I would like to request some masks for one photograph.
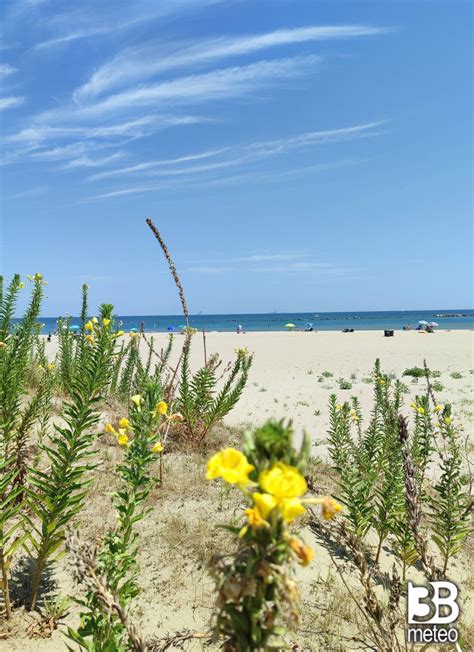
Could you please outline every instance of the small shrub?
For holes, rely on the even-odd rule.
[[[456,371],[455,371],[451,373],[450,376],[453,379],[462,379],[463,377],[461,373]]]
[[[348,390],[352,389],[352,383],[346,380],[341,378],[338,382],[340,390]]]

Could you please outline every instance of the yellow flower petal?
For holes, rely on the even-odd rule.
[[[159,442],[152,447],[152,452],[157,454],[162,452],[164,449],[163,445]]]
[[[306,566],[310,563],[314,556],[314,552],[313,549],[295,537],[292,537],[289,541],[290,547],[295,553],[299,559],[300,563],[304,566]]]
[[[117,434],[115,429],[111,423],[107,423],[105,427],[105,432],[111,434]]]
[[[221,478],[226,482],[231,484],[248,485],[250,481],[248,477],[249,473],[254,469],[253,465],[249,464],[247,459],[244,454],[237,450],[232,448],[228,448],[221,451],[212,456],[208,462],[206,478],[211,479]]]
[[[296,467],[286,465],[280,461],[274,465],[271,469],[261,472],[259,478],[259,484],[266,492],[271,494],[278,499],[283,498],[290,498],[302,496],[307,490],[307,485],[305,479]]]
[[[166,402],[165,401],[162,401],[158,402],[155,408],[156,413],[160,415],[166,415],[168,410],[168,406]]]
[[[295,497],[293,498],[285,498],[279,501],[278,505],[282,516],[283,520],[287,522],[291,522],[295,519],[300,515],[305,512],[305,508],[299,498]]]
[[[137,395],[132,396],[130,400],[138,407],[140,407],[142,402],[142,398],[141,395],[137,394]]]
[[[257,527],[255,528],[267,526],[268,524],[264,519],[261,514],[258,508],[254,507],[255,508],[249,508],[244,511],[247,517],[248,522],[251,527]]]
[[[84,326],[85,330],[92,331],[94,330],[94,326],[92,322],[92,321],[89,320]]]
[[[342,506],[333,499],[328,496],[323,498],[321,503],[322,515],[325,520],[329,520],[333,518],[336,514],[342,510]]]
[[[271,511],[275,508],[277,504],[277,500],[273,496],[269,494],[264,494],[256,492],[252,494],[253,501],[264,519],[268,517]]]
[[[104,318],[103,321],[103,325],[106,327],[108,327],[111,322],[111,320],[106,318]]]
[[[121,420],[120,418],[119,424],[120,428],[125,428],[125,429],[130,427],[130,423],[128,419],[124,418],[122,418]]]
[[[121,446],[125,446],[128,444],[129,440],[127,434],[120,434],[117,439],[118,444]]]

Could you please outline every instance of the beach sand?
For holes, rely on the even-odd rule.
[[[431,369],[442,373],[436,380],[444,386],[438,393],[439,402],[451,401],[456,421],[472,432],[473,396],[473,331],[438,332],[431,335],[396,331],[394,338],[384,338],[382,332],[368,331],[344,334],[336,332],[295,333],[207,333],[206,341],[208,355],[217,351],[225,363],[233,359],[235,348],[246,347],[256,355],[248,384],[237,407],[224,421],[230,425],[260,425],[267,417],[292,418],[299,434],[305,428],[312,438],[314,455],[327,459],[325,443],[328,421],[328,400],[331,393],[336,393],[340,401],[358,396],[367,422],[372,404],[373,385],[368,383],[375,359],[380,358],[385,372],[401,377],[406,368],[423,365],[424,358]],[[164,484],[153,491],[147,502],[149,510],[139,525],[140,543],[138,551],[141,593],[137,598],[133,618],[143,636],[161,635],[186,628],[206,632],[214,600],[213,584],[208,575],[207,564],[212,554],[235,545],[219,525],[229,519],[241,519],[243,504],[237,491],[222,492],[222,485],[205,481],[205,456],[189,451],[185,454],[171,451],[164,459]],[[368,648],[351,640],[357,630],[354,625],[360,615],[337,578],[327,549],[315,536],[303,518],[299,535],[315,549],[315,560],[309,567],[296,569],[301,591],[303,624],[293,639],[307,652],[335,649],[339,634],[346,637],[337,650],[360,650]],[[98,442],[95,460],[98,464],[84,509],[74,523],[84,541],[98,541],[114,524],[115,516],[111,508],[110,493],[118,484],[116,468],[123,454],[112,436],[104,435]],[[27,628],[39,620],[38,614],[17,614],[12,636],[6,643],[6,649],[33,652],[60,652],[65,649],[64,625],[77,624],[78,608],[74,606],[50,639],[27,639]],[[472,594],[472,579],[466,579],[466,569],[472,566],[468,548],[450,566],[450,577],[463,586],[467,602]],[[61,594],[77,595],[65,557],[54,566],[55,590]],[[410,391],[405,396],[405,414],[411,414],[410,402],[415,395],[424,391],[424,381],[403,377]],[[203,363],[202,334],[196,334],[193,341],[191,361],[194,370]],[[328,478],[321,463],[316,472],[317,492],[328,492]],[[356,593],[360,590],[356,574],[350,566],[344,576]],[[383,549],[380,563],[385,572],[391,572],[393,557]],[[185,337],[176,335],[173,357],[177,361]],[[55,337],[47,346],[48,355],[53,358],[58,349]],[[155,347],[166,345],[167,334],[154,335]],[[421,573],[412,567],[409,572],[411,581],[421,581]],[[353,383],[350,390],[339,389],[339,377]],[[188,648],[192,652],[204,649],[197,641]],[[464,617],[467,627],[472,619],[466,610]],[[146,343],[141,341],[141,354],[146,355]],[[452,378],[453,371],[463,376]],[[328,608],[333,617],[327,621]],[[368,542],[375,548],[376,540]]]
[[[224,364],[234,359],[236,348],[246,348],[255,355],[247,386],[237,406],[225,419],[226,424],[237,426],[255,426],[270,418],[292,418],[297,434],[306,430],[314,443],[324,442],[328,426],[328,403],[330,394],[335,393],[341,403],[356,395],[361,403],[364,415],[368,418],[372,403],[373,387],[369,380],[376,358],[380,358],[383,371],[403,380],[410,389],[405,396],[406,414],[410,413],[409,405],[416,394],[425,392],[424,379],[413,382],[412,378],[402,376],[404,370],[415,366],[422,367],[425,358],[430,369],[438,371],[442,374],[437,380],[444,388],[436,394],[439,401],[452,403],[455,416],[460,419],[467,431],[473,427],[474,383],[474,331],[452,330],[427,334],[414,331],[396,331],[393,337],[384,337],[382,331],[357,331],[353,333],[331,332],[252,332],[239,335],[227,332],[206,332],[207,355],[218,353]],[[193,336],[191,367],[196,370],[204,361],[202,333]],[[159,350],[167,344],[167,333],[146,334],[154,339],[154,347]],[[177,360],[184,341],[184,336],[176,334],[172,362]],[[52,358],[57,350],[57,341],[54,337],[47,351]],[[349,381],[353,387],[342,391],[339,386],[339,378]],[[143,340],[140,345],[143,357],[147,354],[148,346]],[[453,372],[459,372],[463,378],[451,378]],[[324,446],[317,452],[324,457]]]

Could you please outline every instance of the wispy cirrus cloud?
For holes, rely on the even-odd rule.
[[[0,111],[18,106],[25,102],[25,97],[21,96],[9,96],[7,97],[0,97]]]
[[[316,261],[312,259],[312,255],[308,253],[273,252],[246,255],[230,260],[225,263],[219,260],[202,262],[188,267],[188,272],[206,275],[213,275],[229,273],[249,274],[303,274],[313,277],[335,277],[344,276],[349,273],[353,273],[354,270],[336,263]]]
[[[64,170],[80,168],[91,168],[102,167],[108,165],[113,162],[124,157],[126,153],[122,152],[117,152],[109,156],[100,158],[92,158],[88,156],[82,156],[78,158],[70,160],[68,163],[60,168]]]
[[[187,69],[234,57],[248,55],[265,50],[288,45],[325,40],[343,39],[384,34],[388,31],[386,28],[363,25],[348,25],[330,26],[313,26],[290,29],[282,29],[262,34],[233,37],[224,37],[192,43],[166,44],[166,49],[162,46],[150,45],[125,49],[95,71],[87,82],[78,88],[73,94],[74,100],[78,103],[118,87],[144,80],[165,72],[182,68]],[[172,54],[168,54],[170,49],[174,50]]]
[[[17,69],[12,66],[8,64],[0,64],[0,78],[8,76],[18,71],[17,70]]]
[[[111,95],[101,101],[79,106],[69,106],[44,112],[37,116],[38,121],[93,119],[120,112],[135,110],[145,106],[162,106],[171,104],[175,107],[192,104],[196,105],[218,100],[230,99],[246,95],[266,84],[281,84],[284,80],[301,78],[316,70],[321,62],[321,57],[314,55],[309,55],[267,60],[263,60],[246,65],[213,70],[209,72],[190,75],[156,83],[132,87],[122,92]]]
[[[92,199],[107,199],[121,197],[133,194],[139,194],[161,190],[167,190],[175,188],[181,185],[187,188],[226,185],[245,183],[246,185],[258,183],[276,183],[284,179],[289,179],[314,174],[328,170],[355,166],[369,162],[370,159],[351,159],[330,162],[290,169],[282,172],[273,172],[244,174],[214,178],[204,178],[194,182],[189,178],[189,174],[178,179],[168,180],[149,185],[138,185],[126,187],[121,186],[93,197]]]
[[[282,155],[293,150],[299,150],[327,143],[334,143],[357,138],[375,137],[380,134],[386,121],[379,121],[352,126],[345,128],[307,132],[291,137],[270,141],[260,141],[244,145],[232,146],[167,160],[149,161],[125,167],[98,173],[88,178],[92,181],[119,176],[141,175],[159,177],[201,174],[211,171]],[[215,157],[224,154],[231,157],[226,160],[210,164],[181,167],[175,167],[183,162],[187,163],[204,158]]]
[[[54,32],[47,38],[39,42],[34,46],[34,50],[45,50],[69,44],[76,41],[128,31],[145,23],[170,15],[216,3],[221,0],[163,0],[153,3],[142,0],[134,0],[133,3],[126,4],[121,7],[124,11],[116,12],[116,6],[112,4],[113,11],[107,11],[106,3],[100,4],[85,1],[73,11],[68,11],[54,15],[50,21]],[[117,19],[117,13],[121,16],[126,15],[123,19]]]

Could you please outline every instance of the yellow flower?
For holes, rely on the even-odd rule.
[[[24,282],[20,282],[19,286],[21,290],[22,289],[25,287],[25,283]]]
[[[422,415],[425,414],[425,409],[421,406],[417,408],[417,410],[418,414]]]
[[[296,554],[300,561],[303,566],[306,566],[310,563],[314,556],[314,552],[313,549],[295,537],[292,537],[289,542],[291,548]]]
[[[140,408],[142,402],[142,398],[141,395],[137,394],[137,395],[132,396],[130,400],[135,404],[137,408]]]
[[[107,423],[105,427],[105,432],[111,434],[117,434],[115,429],[111,423]]]
[[[87,335],[86,337],[86,341],[92,344],[94,343],[94,337],[91,335]]]
[[[35,274],[34,279],[40,281],[43,279],[43,275],[39,272]]]
[[[251,527],[262,527],[268,524],[267,523],[262,516],[262,515],[257,507],[252,508],[245,509],[245,514],[246,514],[248,522]]]
[[[415,409],[417,408],[417,404],[414,402],[413,401],[410,405],[411,408]]]
[[[91,320],[90,320],[84,325],[85,330],[92,331],[94,330],[94,328],[93,324]]]
[[[218,452],[209,459],[207,466],[207,471],[206,478],[212,480],[212,479],[221,478],[226,482],[231,484],[246,485],[250,482],[248,476],[250,472],[254,469],[253,465],[249,464],[247,459],[243,453],[233,448],[228,448]]]
[[[168,406],[166,402],[165,401],[161,401],[156,404],[155,411],[157,415],[166,415],[168,410]]]
[[[106,327],[108,327],[111,322],[111,320],[106,318],[104,318],[103,321],[103,325]]]
[[[436,405],[434,409],[435,412],[441,412],[443,409],[442,405]]]
[[[342,506],[333,499],[327,496],[322,499],[321,503],[322,515],[325,520],[329,520],[333,518],[336,514],[342,510]]]
[[[287,498],[291,498],[301,496],[307,491],[307,485],[304,478],[296,467],[290,466],[280,462],[274,465],[271,469],[261,472],[259,478],[259,484],[266,492],[271,494],[278,499]]]
[[[341,404],[337,404],[336,408],[338,411],[342,411],[343,407],[343,405]]]
[[[291,522],[300,515],[305,512],[305,508],[299,498],[294,497],[292,498],[284,498],[278,501],[278,504],[283,520],[287,522]]]
[[[450,424],[451,426],[452,420],[450,416],[448,416],[444,418],[444,420],[445,424],[449,426]]]
[[[163,445],[159,442],[158,442],[151,448],[152,452],[157,454],[162,452],[164,449]]]
[[[129,420],[125,418],[121,418],[119,422],[119,426],[122,428],[129,428],[130,426]]]
[[[253,501],[264,519],[266,519],[270,513],[277,505],[277,501],[272,495],[268,494],[264,494],[256,492],[252,494]]]
[[[117,337],[121,337],[125,334],[123,330],[119,330],[116,334]]]
[[[97,317],[93,317],[91,321],[93,324],[97,324],[98,322],[98,321]]]
[[[56,365],[53,363],[49,363],[47,366],[48,370],[50,370],[50,371],[55,369]]]
[[[122,433],[118,435],[117,441],[120,446],[125,446],[128,444],[129,440],[128,436],[126,433]]]

